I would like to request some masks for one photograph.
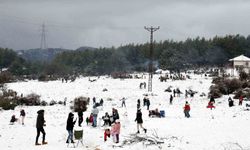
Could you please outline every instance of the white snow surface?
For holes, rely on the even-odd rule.
[[[198,76],[192,75],[191,79],[180,81],[175,81],[159,82],[159,75],[155,75],[153,79],[153,96],[149,96],[151,104],[149,109],[154,109],[165,110],[166,118],[152,118],[148,117],[148,112],[145,107],[142,107],[143,119],[143,126],[149,130],[146,134],[141,136],[152,136],[155,131],[159,137],[166,138],[161,146],[163,150],[169,149],[172,150],[207,150],[250,149],[250,111],[244,111],[244,106],[237,106],[238,100],[235,101],[236,106],[229,108],[227,102],[228,96],[217,99],[215,105],[217,109],[211,110],[206,108],[208,102],[208,98],[198,96],[203,92],[207,94],[212,80],[203,76]],[[120,116],[121,126],[120,143],[126,139],[129,135],[137,132],[137,126],[135,121],[137,99],[140,99],[142,104],[143,94],[147,93],[147,89],[139,89],[139,82],[147,82],[147,78],[141,79],[127,79],[123,80],[117,79],[112,79],[106,76],[102,76],[95,82],[89,82],[87,77],[78,78],[75,82],[67,83],[62,83],[61,81],[39,82],[35,80],[24,82],[20,82],[7,84],[8,88],[17,91],[19,96],[22,92],[25,96],[33,92],[37,94],[41,95],[41,100],[49,101],[53,100],[58,101],[63,101],[65,97],[70,101],[79,96],[86,96],[91,98],[91,101],[87,111],[84,114],[84,120],[91,113],[92,104],[92,97],[96,97],[98,102],[102,97],[104,100],[104,106],[99,108],[100,112],[98,118],[101,118],[105,112],[111,113],[113,107],[118,109]],[[65,142],[68,135],[66,128],[66,122],[68,114],[71,111],[69,107],[70,103],[65,106],[61,105],[47,106],[20,106],[15,108],[15,110],[4,111],[0,111],[0,150],[53,150],[57,149],[64,150],[70,149]],[[84,131],[83,136],[84,145],[80,145],[74,149],[84,149],[93,150],[97,149],[106,150],[114,149],[133,150],[138,150],[145,149],[152,150],[159,149],[159,147],[152,145],[147,146],[142,142],[121,147],[115,147],[110,137],[105,143],[103,139],[104,131],[104,127],[101,127],[102,122],[98,119],[98,127],[94,128],[86,125],[85,120],[82,127]],[[35,125],[36,123],[37,111],[44,108],[45,112],[46,127],[45,128],[47,145],[35,146],[36,129]],[[163,92],[169,86],[178,87],[184,93],[185,89],[191,89],[199,92],[192,98],[185,98],[184,94],[179,97],[175,97],[173,101],[173,105],[169,105],[169,96],[173,93]],[[10,118],[14,114],[18,117],[21,109],[25,109],[26,113],[25,124],[24,126],[19,123],[13,125],[9,125]],[[184,118],[183,108],[186,100],[189,101],[191,108],[190,114],[191,118]],[[122,108],[120,99],[126,97],[126,108]],[[106,92],[101,91],[105,88],[109,90]],[[112,98],[112,101],[107,101],[107,98]],[[75,129],[79,128],[76,122]],[[41,142],[41,134],[39,141]],[[77,117],[77,112],[74,116]]]

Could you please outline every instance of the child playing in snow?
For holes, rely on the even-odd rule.
[[[12,115],[10,122],[10,126],[11,125],[15,124],[13,123],[19,120],[14,116],[16,115]]]
[[[111,133],[112,137],[113,135],[113,140],[115,143],[119,143],[119,139],[120,129],[120,122],[118,118],[115,122],[115,124],[112,124]]]
[[[108,140],[107,139],[108,136],[110,139],[110,129],[108,127],[106,130],[105,128],[104,135],[104,141]]]

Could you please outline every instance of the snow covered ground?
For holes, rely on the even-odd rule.
[[[203,92],[207,94],[211,83],[212,79],[199,76],[192,75],[192,78],[184,81],[174,81],[160,82],[156,74],[153,80],[153,92],[154,96],[149,96],[151,102],[150,109],[154,109],[165,110],[166,118],[149,118],[146,107],[142,108],[144,124],[142,125],[149,130],[146,135],[142,134],[141,136],[152,135],[157,132],[158,136],[164,138],[164,144],[161,145],[162,149],[168,149],[175,150],[179,149],[188,150],[205,150],[246,149],[250,149],[250,111],[244,111],[244,106],[237,106],[229,108],[227,102],[228,95],[216,100],[216,109],[210,110],[206,108],[209,99],[198,96]],[[127,138],[129,134],[133,134],[137,131],[135,119],[137,99],[143,99],[143,94],[147,93],[147,89],[139,89],[139,82],[147,82],[147,79],[127,79],[123,80],[117,79],[112,79],[102,75],[96,82],[89,82],[87,78],[80,78],[71,83],[63,83],[59,81],[42,82],[34,81],[11,83],[6,86],[11,89],[17,91],[19,95],[22,93],[26,95],[33,92],[41,95],[41,100],[49,101],[54,100],[59,101],[63,101],[65,97],[70,101],[79,96],[96,97],[98,102],[102,97],[104,100],[104,107],[100,108],[99,119],[107,112],[111,113],[113,107],[118,108],[122,125],[120,139],[121,142]],[[0,111],[0,149],[7,150],[26,150],[41,149],[45,150],[64,149],[69,149],[65,142],[67,137],[66,124],[67,116],[70,111],[69,102],[67,106],[58,105],[42,107],[43,106],[28,106],[18,107],[14,110],[4,111]],[[146,146],[142,142],[121,147],[113,147],[113,143],[111,139],[106,142],[103,141],[104,128],[99,126],[96,128],[89,126],[84,122],[83,128],[84,132],[84,146],[80,145],[75,149],[86,149],[93,150],[98,148],[102,150],[117,149],[129,149],[134,150],[147,149],[151,150],[160,149],[156,146]],[[47,145],[35,146],[36,129],[35,126],[38,109],[45,109],[46,128],[45,126]],[[170,93],[164,91],[170,84],[174,88],[179,88],[184,93],[185,89],[191,89],[198,92],[194,97],[185,99],[184,94],[179,97],[175,97],[173,101],[173,105],[169,105],[169,99]],[[20,109],[25,109],[26,113],[25,124],[24,126],[18,123],[14,125],[9,125],[10,117],[14,114],[19,117]],[[190,103],[191,109],[191,118],[185,118],[183,112],[183,107],[187,99]],[[92,100],[89,107],[84,114],[84,119],[90,114],[92,106]],[[120,99],[125,96],[127,108],[122,108]],[[102,92],[105,87],[109,91]],[[107,98],[112,98],[112,101],[107,101]],[[103,123],[98,120],[100,125]]]

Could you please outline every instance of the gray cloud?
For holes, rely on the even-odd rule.
[[[160,30],[155,33],[155,41],[170,39],[177,40],[184,40],[189,37],[203,36],[207,38],[217,35],[236,34],[248,35],[250,31],[250,2],[245,0],[222,0],[218,1],[212,0],[156,0],[100,0],[15,0],[7,0],[9,1],[0,0],[0,47],[6,47],[16,49],[22,49],[35,48],[40,46],[41,25],[45,22],[46,28],[47,42],[49,47],[77,48],[81,46],[91,46],[95,47],[114,46],[118,46],[130,43],[143,43],[149,41],[149,33],[143,29],[144,26],[160,26]]]

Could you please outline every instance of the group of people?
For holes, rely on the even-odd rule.
[[[235,106],[234,105],[234,101],[230,96],[228,99],[228,103],[229,107]],[[243,98],[242,94],[239,98],[239,106],[241,106],[243,102]]]
[[[26,114],[24,109],[21,109],[20,112],[20,122],[23,126],[24,125],[24,121],[25,117]],[[19,119],[15,117],[17,116],[13,115],[12,116],[10,121],[10,125],[15,125],[13,124],[19,120]]]

